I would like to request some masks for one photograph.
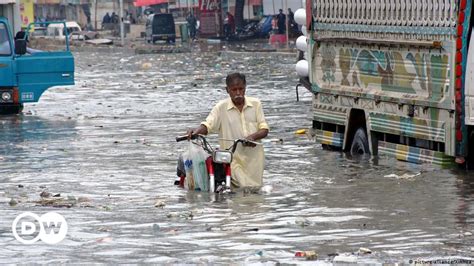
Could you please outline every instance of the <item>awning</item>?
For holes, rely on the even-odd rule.
[[[16,0],[0,0],[0,4],[11,4],[16,2]]]
[[[152,5],[163,4],[168,3],[168,0],[137,0],[134,2],[134,6],[148,6]]]

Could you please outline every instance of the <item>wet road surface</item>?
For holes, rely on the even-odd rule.
[[[300,91],[301,102],[296,102],[295,89],[294,56],[274,53],[253,53],[215,52],[205,45],[192,53],[139,55],[119,53],[76,52],[76,86],[69,88],[54,88],[45,93],[39,103],[26,106],[23,115],[0,117],[0,263],[55,263],[78,262],[137,263],[273,263],[315,263],[295,257],[295,252],[313,250],[318,253],[320,262],[354,261],[363,263],[406,262],[419,258],[427,260],[438,258],[468,258],[474,256],[474,178],[472,174],[425,165],[413,165],[382,157],[377,163],[353,160],[338,152],[326,151],[307,138],[293,134],[297,129],[311,127],[310,114],[311,94]],[[225,97],[224,78],[231,70],[246,73],[248,83],[247,94],[261,99],[271,132],[264,144],[266,153],[265,191],[257,194],[241,192],[213,199],[208,193],[188,192],[174,186],[176,157],[187,148],[185,143],[175,143],[174,138],[202,121],[216,102]],[[24,245],[13,238],[11,225],[16,216],[27,210],[40,215],[50,211],[58,212],[66,218],[69,228],[67,238],[55,246],[39,242],[32,245]],[[54,201],[42,201],[39,193],[46,192],[60,196]],[[360,247],[370,249],[372,253],[359,252]]]

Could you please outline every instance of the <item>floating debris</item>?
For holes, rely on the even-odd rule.
[[[333,262],[339,262],[352,263],[356,263],[357,261],[357,257],[353,255],[342,254],[334,257]]]
[[[360,247],[358,253],[361,254],[371,254],[372,252],[370,249],[362,247]]]
[[[164,208],[165,206],[165,202],[164,202],[160,200],[158,200],[154,205],[155,207]]]
[[[388,178],[405,179],[411,179],[413,178],[421,175],[421,171],[420,173],[412,174],[405,173],[401,175],[393,174],[386,175],[383,177]]]
[[[245,229],[241,229],[240,232],[256,232],[260,230],[257,228],[243,228]]]
[[[306,129],[299,129],[297,130],[296,130],[295,134],[299,135],[303,135],[306,134]]]
[[[272,192],[273,188],[274,187],[270,185],[266,185],[264,186],[259,190],[263,193],[266,194],[270,194]]]
[[[309,226],[311,224],[310,221],[305,218],[301,217],[297,217],[299,218],[296,218],[295,223],[300,226],[304,227],[305,226]]]
[[[275,144],[283,144],[283,139],[279,138],[273,138],[275,139],[270,139],[271,142]]]
[[[46,191],[42,191],[40,194],[40,197],[44,198],[48,198],[51,197],[51,193],[50,193]]]
[[[306,258],[308,260],[316,260],[318,256],[319,255],[315,252],[317,251],[299,251],[295,253],[295,257]]]
[[[64,207],[69,208],[75,205],[77,203],[74,201],[70,201],[61,197],[51,197],[49,198],[43,197],[39,200],[34,202],[42,206],[60,207]]]
[[[102,237],[104,238],[100,238],[96,240],[96,243],[108,243],[112,242],[113,238],[112,240],[112,237]]]
[[[143,63],[141,67],[143,71],[144,70],[147,70],[151,68],[152,66],[152,64],[148,62],[147,63]]]
[[[184,211],[186,212],[178,213],[174,212],[166,214],[167,218],[181,218],[188,219],[192,220],[194,216],[194,214],[190,211]]]
[[[19,203],[14,199],[13,198],[9,201],[9,205],[12,206],[12,207],[17,205]]]

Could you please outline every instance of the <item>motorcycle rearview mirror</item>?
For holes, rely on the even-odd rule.
[[[232,154],[230,151],[222,150],[217,150],[213,152],[213,161],[217,163],[231,164],[230,163],[232,162]]]

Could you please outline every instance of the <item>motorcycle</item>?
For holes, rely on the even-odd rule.
[[[242,41],[258,37],[258,22],[251,22],[247,24],[243,27],[241,28],[237,28],[235,33],[232,32],[230,24],[227,23],[229,22],[224,21],[224,36],[225,40],[230,41]]]
[[[206,167],[208,175],[209,185],[209,191],[217,193],[228,193],[232,192],[231,185],[232,180],[231,165],[234,153],[239,143],[242,145],[250,144],[259,145],[259,143],[243,139],[239,139],[233,140],[233,144],[226,149],[214,149],[203,135],[193,135],[190,139],[194,141],[193,143],[202,147],[204,151],[208,154],[206,161]],[[184,186],[186,176],[185,165],[182,157],[178,160],[177,175],[179,179],[175,181],[175,185],[182,187]],[[175,138],[177,142],[188,140],[188,136],[180,136]]]

